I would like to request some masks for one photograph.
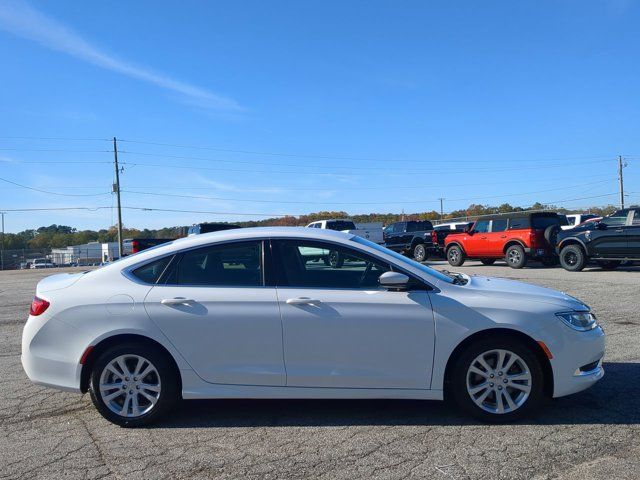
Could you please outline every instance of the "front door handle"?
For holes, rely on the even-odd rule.
[[[487,237],[486,236],[482,236],[482,237],[479,238],[481,239],[487,239]]]
[[[313,299],[305,297],[299,297],[297,298],[291,298],[286,300],[286,303],[290,305],[315,305],[321,303],[321,301],[316,299]]]
[[[196,302],[192,299],[189,299],[181,297],[176,297],[174,298],[162,299],[160,303],[164,305],[170,306],[177,305],[187,305]]]

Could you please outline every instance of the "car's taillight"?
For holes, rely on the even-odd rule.
[[[30,315],[35,316],[40,315],[45,312],[50,305],[48,301],[40,298],[36,296],[33,300],[30,307]]]
[[[132,253],[138,253],[139,251],[139,242],[135,240],[131,242],[132,248]]]
[[[438,242],[437,234],[435,230],[434,229],[431,233],[431,239],[433,244],[436,245]]]

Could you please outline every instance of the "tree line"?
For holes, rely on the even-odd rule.
[[[49,226],[26,230],[18,233],[8,233],[4,235],[4,250],[57,248],[94,242],[104,243],[117,241],[117,226],[99,230],[78,230],[74,227],[54,224]],[[322,211],[299,216],[288,216],[252,221],[235,222],[235,224],[245,227],[260,226],[303,226],[314,221],[331,218],[350,218],[356,223],[365,223],[378,222],[386,225],[393,222],[405,220],[440,220],[440,213],[434,210],[418,213],[376,213],[351,215],[343,211]],[[515,207],[506,203],[498,206],[471,204],[468,208],[449,212],[443,216],[443,220],[464,218],[473,219],[483,215],[529,210],[547,210],[570,214],[570,210],[547,206],[537,203],[527,208]],[[145,229],[123,228],[123,238],[178,238],[186,235],[187,227],[177,226],[158,229]],[[603,216],[608,215],[617,209],[613,206],[588,208],[588,212]]]

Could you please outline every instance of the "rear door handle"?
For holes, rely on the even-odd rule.
[[[162,299],[160,303],[164,305],[170,306],[177,305],[187,305],[191,303],[195,303],[194,299],[190,299],[179,297],[175,297],[177,298]]]
[[[297,298],[291,298],[286,300],[286,303],[290,305],[313,305],[321,303],[321,301],[316,299],[313,299],[305,297],[299,297]]]
[[[616,229],[615,232],[618,233],[622,233],[625,231],[622,229]]]
[[[507,238],[507,236],[505,235],[501,235],[500,238]]]
[[[481,237],[479,238],[481,239],[487,239],[487,237],[485,236]]]

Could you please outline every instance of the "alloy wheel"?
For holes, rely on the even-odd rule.
[[[487,351],[479,355],[471,362],[466,375],[466,383],[467,391],[473,402],[484,411],[495,414],[504,414],[513,412],[523,406],[529,397],[532,386],[532,377],[529,367],[521,357],[511,351],[502,349],[496,349]]]
[[[516,249],[513,249],[509,251],[509,257],[508,255],[509,262],[513,264],[517,264],[520,262],[521,258],[520,252]]]
[[[117,356],[105,366],[100,376],[99,389],[99,395],[106,406],[114,413],[123,417],[135,418],[149,413],[157,403],[161,393],[161,387],[160,376],[155,366],[148,360],[141,356],[133,354]]]

